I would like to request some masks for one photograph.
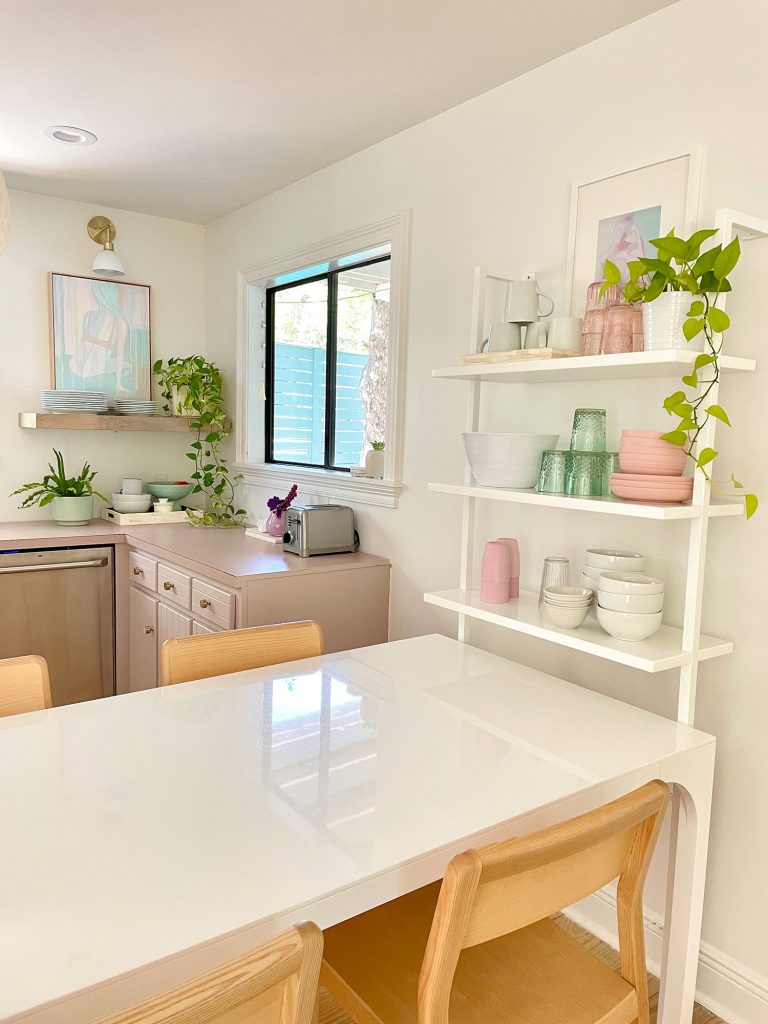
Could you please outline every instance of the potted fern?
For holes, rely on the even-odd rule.
[[[55,465],[49,463],[49,473],[45,474],[41,481],[24,484],[14,491],[11,496],[25,495],[18,508],[23,509],[36,506],[42,508],[51,505],[53,517],[57,524],[64,526],[78,526],[87,524],[93,516],[93,495],[95,494],[106,502],[106,498],[93,489],[92,482],[96,474],[86,462],[77,476],[67,477],[62,453],[54,449]]]

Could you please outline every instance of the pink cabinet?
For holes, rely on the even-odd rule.
[[[128,631],[130,651],[129,684],[131,692],[157,686],[157,650],[158,600],[136,587],[131,586],[129,590],[128,611]]]

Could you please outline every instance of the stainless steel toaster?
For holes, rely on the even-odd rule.
[[[354,514],[350,506],[323,504],[319,505],[290,506],[286,513],[284,540],[284,551],[305,557],[315,555],[348,552],[355,551],[358,545],[354,524]]]

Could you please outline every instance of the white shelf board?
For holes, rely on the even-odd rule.
[[[701,518],[701,508],[688,503],[673,503],[667,504],[634,502],[611,496],[599,497],[582,497],[541,493],[534,489],[512,489],[459,485],[430,482],[427,487],[430,491],[484,499],[600,513],[657,520],[687,520]],[[711,501],[709,508],[709,517],[739,516],[744,514],[743,501]]]
[[[682,649],[682,630],[665,624],[648,640],[637,642],[617,641],[602,629],[591,611],[583,625],[574,631],[557,628],[538,604],[538,593],[521,592],[520,597],[505,604],[488,604],[480,601],[479,592],[455,589],[424,594],[424,599],[427,603],[608,660],[651,673],[677,668],[690,663],[693,656]],[[702,635],[700,639],[699,661],[706,660],[732,653],[733,642]]]
[[[523,360],[516,362],[448,367],[432,370],[433,378],[508,383],[528,383],[610,379],[631,379],[675,376],[689,371],[700,352],[670,349],[666,350],[608,355],[582,356],[545,360]],[[757,363],[753,359],[724,355],[720,357],[721,371],[754,371]]]

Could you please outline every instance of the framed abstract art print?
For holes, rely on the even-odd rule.
[[[146,285],[55,273],[50,273],[50,286],[52,386],[59,390],[104,392],[110,398],[150,400],[152,363],[150,317],[150,286]]]

